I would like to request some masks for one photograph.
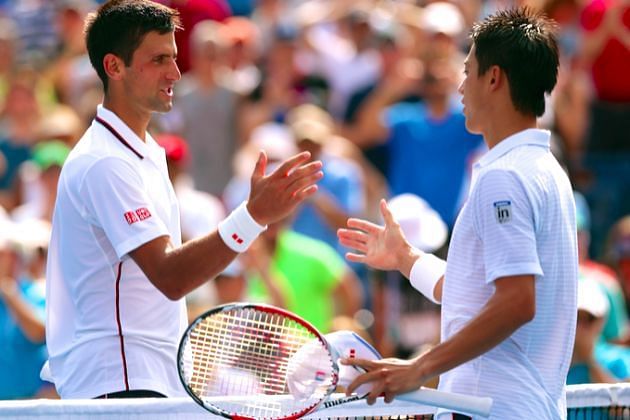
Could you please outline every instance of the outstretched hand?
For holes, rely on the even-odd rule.
[[[365,220],[350,218],[347,223],[348,229],[344,228],[338,230],[337,234],[341,244],[358,252],[348,252],[345,257],[350,261],[364,263],[375,269],[386,270],[400,270],[401,266],[400,256],[411,251],[411,247],[406,240],[400,226],[393,216],[385,201],[381,199],[380,207],[385,223],[383,227]]]
[[[418,390],[428,378],[424,378],[418,364],[420,359],[406,360],[391,358],[376,360],[370,360],[350,358],[340,360],[342,364],[356,366],[364,369],[367,372],[356,377],[346,390],[346,394],[350,395],[361,385],[369,382],[373,384],[367,399],[368,404],[373,404],[379,396],[383,395],[387,403],[391,402],[396,395],[413,391]]]
[[[323,177],[321,161],[308,162],[311,156],[309,152],[300,153],[286,160],[269,175],[265,175],[267,163],[267,155],[261,151],[251,178],[251,186],[247,209],[256,222],[262,225],[266,225],[281,220],[287,216],[303,201],[317,191],[316,182]]]

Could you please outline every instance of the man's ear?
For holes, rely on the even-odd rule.
[[[120,80],[124,74],[125,64],[121,58],[111,53],[109,53],[104,56],[103,61],[103,67],[105,72],[110,79],[115,80]]]
[[[489,81],[489,86],[491,91],[499,89],[504,82],[504,74],[499,66],[493,64],[488,70],[487,74]]]

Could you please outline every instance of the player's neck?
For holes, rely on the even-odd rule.
[[[129,102],[125,100],[125,98],[118,99],[109,95],[106,95],[103,102],[103,107],[104,107],[118,116],[142,141],[145,141],[146,131],[151,118],[151,114],[143,110],[137,109],[129,105]]]
[[[530,116],[526,116],[518,112],[511,113],[504,113],[491,119],[487,129],[482,133],[489,150],[505,139],[512,135],[527,129],[537,128],[536,118]]]

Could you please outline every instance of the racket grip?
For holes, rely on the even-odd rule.
[[[488,417],[493,403],[492,399],[488,397],[479,397],[439,391],[427,388],[422,388],[416,391],[399,395],[395,398],[398,400],[412,402],[444,408],[465,414],[479,415],[483,417]]]

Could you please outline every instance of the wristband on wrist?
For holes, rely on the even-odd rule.
[[[432,254],[426,253],[417,259],[411,269],[409,278],[411,285],[434,303],[439,303],[434,296],[434,292],[435,286],[439,280],[444,275],[446,268],[446,261],[440,259]]]
[[[218,231],[220,236],[228,247],[239,253],[246,251],[251,244],[267,227],[259,225],[252,217],[248,211],[246,205],[248,202],[244,201],[225,219],[218,224]]]

